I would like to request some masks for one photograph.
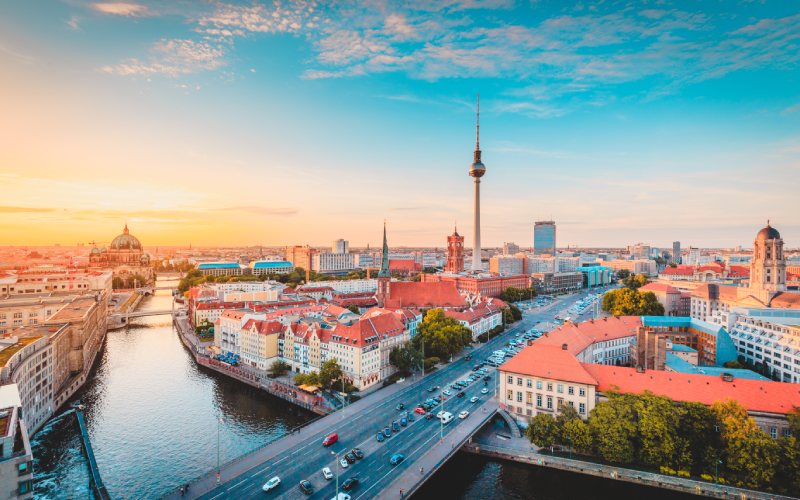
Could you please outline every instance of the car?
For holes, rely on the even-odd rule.
[[[391,428],[387,426],[387,427],[384,428],[383,433],[386,438],[390,437],[392,433]]]
[[[338,441],[338,435],[336,432],[325,437],[323,441],[323,446],[330,446]]]
[[[355,463],[356,459],[355,455],[351,453],[348,453],[344,455],[345,460],[350,464],[351,464]]]
[[[352,454],[359,460],[364,458],[364,454],[362,450],[359,448],[353,448],[351,451]]]
[[[430,387],[427,391],[430,393],[437,391],[440,387],[438,385]]]
[[[461,419],[466,419],[469,414],[469,412],[465,410],[463,411],[461,411],[458,416]]]
[[[465,357],[466,360],[470,360],[472,359],[472,355],[471,354],[467,354]]]
[[[458,393],[457,392],[457,397],[464,397],[465,395],[466,394],[462,391]]]
[[[443,394],[444,395],[440,395],[439,398],[440,401],[445,401],[447,399],[445,395]]]
[[[383,433],[379,431],[376,436],[377,441],[379,442],[383,442],[385,439],[384,435]]]
[[[426,413],[426,409],[422,406],[419,406],[415,408],[414,412],[420,415],[424,415]]]
[[[395,466],[401,463],[405,458],[404,454],[398,453],[391,456],[389,461],[390,465]]]
[[[444,412],[444,413],[440,418],[442,425],[446,425],[453,421],[454,418],[452,413],[448,412]]]
[[[451,396],[452,394],[452,392],[450,390],[446,389],[443,391],[443,395],[447,396]]]
[[[485,381],[489,381],[491,377],[488,375],[487,375],[483,377],[484,382]]]
[[[400,424],[403,428],[404,427],[408,425],[408,421],[406,417],[402,417],[400,420]]]
[[[329,480],[333,479],[334,475],[329,467],[324,467],[322,470],[322,474],[325,479]]]
[[[347,468],[349,465],[348,461],[344,458],[341,458],[339,461],[340,466],[343,468]]]
[[[441,419],[445,414],[446,413],[443,409],[436,414],[436,417]]]
[[[482,388],[480,392],[482,393],[480,394],[487,394],[489,391],[487,387],[483,387],[485,388]]]
[[[347,479],[342,483],[341,488],[345,491],[349,491],[356,487],[359,483],[359,479],[354,476]]]
[[[270,479],[262,486],[262,490],[266,492],[270,491],[276,488],[280,485],[280,478],[277,476],[275,476]]]
[[[304,494],[309,495],[313,494],[314,491],[313,486],[309,481],[305,480],[301,480],[299,483],[299,488]]]
[[[475,403],[480,399],[476,396],[474,396],[469,399],[470,403]]]
[[[337,496],[331,498],[330,500],[351,500],[351,496],[347,493],[339,492]]]
[[[412,422],[416,419],[415,418],[413,413],[411,413],[407,415],[407,418],[408,422]]]
[[[435,416],[431,413],[427,413],[425,416],[426,421],[427,420],[429,420],[433,419],[433,416]]]
[[[394,432],[398,432],[400,429],[400,425],[398,421],[393,421],[392,424],[392,431]]]
[[[479,365],[475,365],[472,369],[472,371],[478,371],[480,369]]]
[[[394,408],[398,411],[404,410],[405,406],[403,403],[400,403]]]

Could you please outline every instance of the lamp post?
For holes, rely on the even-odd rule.
[[[424,364],[425,360],[424,341],[424,336],[421,336],[422,356],[422,370],[421,375],[423,379],[425,375],[425,369]]]
[[[440,442],[443,442],[443,419],[439,417],[440,423]],[[444,395],[444,389],[442,389],[441,395],[442,407],[441,411],[444,413],[445,400]]]
[[[333,451],[330,453],[336,457],[336,493],[335,498],[338,500],[339,496],[339,471],[340,467],[339,458],[339,453],[337,453]]]
[[[222,421],[222,417],[219,417],[217,421],[218,425],[217,442],[217,475],[216,479],[218,484],[220,482],[221,466],[221,456],[220,439],[221,425]]]
[[[720,461],[719,459],[715,461],[715,482],[717,483],[719,482],[718,473],[718,465],[722,464],[723,463],[721,459]]]

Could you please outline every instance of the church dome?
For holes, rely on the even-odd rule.
[[[91,254],[97,254],[101,253],[101,249],[96,247],[91,250]]]
[[[774,228],[770,226],[769,221],[766,227],[763,228],[757,233],[756,240],[763,240],[780,239],[780,233]]]
[[[110,248],[113,250],[141,250],[142,248],[140,241],[134,236],[130,234],[126,224],[122,234],[116,237],[111,243]]]

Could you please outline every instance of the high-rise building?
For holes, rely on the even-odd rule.
[[[446,272],[458,273],[464,270],[464,250],[463,252],[464,237],[457,232],[457,228],[455,228],[454,233],[447,238],[447,259],[445,267]]]
[[[520,247],[516,244],[512,242],[508,242],[503,244],[503,255],[514,255],[520,252]]]
[[[333,242],[332,247],[332,253],[339,254],[349,253],[349,241],[342,239],[338,239]]]
[[[478,272],[482,270],[481,259],[480,224],[480,186],[481,178],[485,173],[486,169],[481,160],[481,151],[479,145],[479,98],[478,96],[476,119],[476,147],[474,153],[474,159],[469,170],[469,175],[474,178],[474,236],[473,241],[472,272]]]
[[[786,264],[783,253],[783,241],[778,231],[770,225],[768,220],[767,225],[758,232],[754,244],[753,258],[750,269],[750,288],[756,296],[768,303],[775,294],[786,290]]]
[[[535,256],[544,254],[555,255],[556,251],[556,226],[554,221],[536,221],[534,227],[534,243],[533,248]]]
[[[671,262],[675,264],[681,264],[681,246],[680,241],[674,241],[672,247],[672,257]]]

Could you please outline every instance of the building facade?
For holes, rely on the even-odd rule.
[[[554,256],[556,253],[556,226],[554,221],[536,221],[534,225],[534,230],[533,253],[536,255],[541,255],[545,254]]]
[[[447,253],[446,264],[444,270],[451,273],[461,273],[464,269],[464,237],[458,234],[457,229],[455,229],[453,234],[447,237]]]

